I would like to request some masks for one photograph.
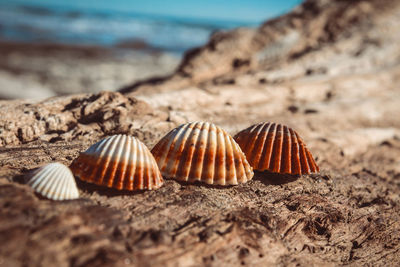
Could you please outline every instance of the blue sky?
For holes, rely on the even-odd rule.
[[[300,0],[281,0],[279,1],[267,0],[178,0],[0,0],[0,3],[21,3],[39,5],[65,6],[75,8],[96,9],[146,13],[173,16],[198,18],[209,19],[231,20],[247,22],[259,23],[267,19],[281,14],[288,11],[302,1]]]

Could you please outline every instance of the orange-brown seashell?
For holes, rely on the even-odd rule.
[[[173,178],[182,181],[187,181],[191,182],[200,181],[208,184],[227,185],[233,185],[246,182],[252,178],[254,174],[244,155],[239,146],[227,132],[211,123],[203,122],[195,122],[182,125],[174,129],[159,141],[152,150],[153,154],[164,177]]]
[[[116,135],[105,138],[93,145],[87,150],[80,154],[78,158],[74,160],[70,167],[74,175],[84,181],[95,184],[118,189],[119,190],[127,190],[158,189],[163,183],[163,179],[154,158],[147,147],[135,137],[124,135]]]
[[[234,138],[246,155],[251,166],[256,170],[262,171],[266,170],[277,173],[295,174],[308,174],[318,172],[319,168],[307,147],[296,131],[284,125],[280,124],[266,122],[253,125],[239,132]]]

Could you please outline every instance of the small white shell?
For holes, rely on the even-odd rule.
[[[68,200],[75,199],[79,198],[79,194],[74,177],[72,173],[68,167],[60,163],[51,163],[41,167],[29,175],[28,176],[29,181],[26,183],[34,189],[34,191],[47,198],[54,200]]]

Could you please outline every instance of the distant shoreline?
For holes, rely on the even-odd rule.
[[[0,99],[12,99],[19,98],[42,99],[56,95],[62,95],[78,93],[94,93],[102,91],[114,91],[141,80],[156,76],[168,75],[174,71],[180,61],[179,56],[161,51],[152,50],[139,46],[145,44],[127,44],[123,47],[106,47],[91,45],[70,45],[55,43],[35,43],[17,42],[0,40]]]
[[[47,56],[53,53],[74,53],[81,56],[90,58],[97,57],[106,57],[113,56],[113,53],[123,52],[140,53],[142,54],[157,55],[165,53],[177,56],[179,55],[153,47],[141,40],[133,40],[120,43],[114,46],[107,46],[83,44],[71,44],[47,42],[30,42],[6,40],[0,40],[0,50],[3,55],[15,51],[25,54],[33,54],[37,55],[42,53]]]
[[[239,27],[247,27],[256,26],[255,24],[231,21],[189,18],[183,18],[171,16],[144,14],[132,12],[109,11],[105,10],[69,8],[63,8],[50,5],[35,5],[24,3],[14,3],[10,4],[0,3],[0,39],[18,42],[35,43],[55,43],[73,45],[80,45],[133,48],[154,51],[164,51],[182,55],[187,50],[204,45],[212,34],[217,31],[226,30]]]

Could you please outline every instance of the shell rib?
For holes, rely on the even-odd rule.
[[[60,163],[51,163],[41,167],[35,171],[29,174],[27,178],[27,184],[31,186],[34,190],[36,192],[43,196],[53,200],[68,200],[75,199],[79,198],[79,193],[76,184],[75,179],[70,169],[66,166]]]
[[[162,186],[163,182],[162,176],[154,159],[148,148],[140,141],[134,137],[123,135],[116,135],[106,138],[96,143],[83,153],[71,164],[71,168],[74,174],[83,181],[121,190],[131,190],[156,189]]]
[[[153,154],[164,177],[173,178],[182,181],[187,181],[191,182],[200,181],[208,184],[229,185],[233,185],[246,182],[252,179],[254,174],[243,153],[238,145],[228,133],[211,123],[203,122],[195,122],[182,125],[174,129],[159,141],[152,150]]]
[[[277,173],[295,174],[309,174],[320,170],[307,147],[296,131],[282,124],[271,123],[267,122],[254,125],[247,128],[238,133],[234,138],[246,155],[251,166],[256,170],[262,171],[266,170]]]

